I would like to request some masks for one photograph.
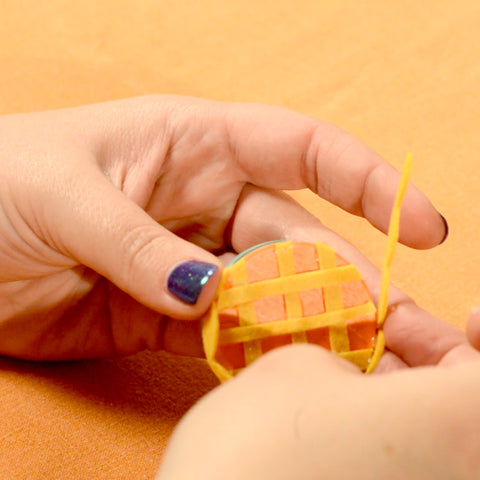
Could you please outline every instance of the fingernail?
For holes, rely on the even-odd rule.
[[[197,302],[203,288],[208,282],[218,268],[215,264],[191,260],[180,264],[172,271],[168,278],[168,289],[170,293],[186,304],[193,305]]]
[[[449,227],[448,223],[446,219],[443,215],[440,214],[440,216],[444,224],[445,229],[445,233],[443,238],[441,242],[439,243],[441,244],[445,242],[449,234]]]

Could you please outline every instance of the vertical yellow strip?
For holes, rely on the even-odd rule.
[[[254,308],[252,303],[249,302],[243,303],[237,307],[239,318],[239,326],[252,325],[256,320]],[[243,345],[246,365],[250,364],[262,354],[260,340],[253,340],[251,341],[245,341]],[[241,259],[235,266],[235,277],[233,280],[235,285],[243,285],[248,284],[248,279],[245,259]]]
[[[387,246],[383,266],[377,314],[377,322],[380,327],[383,324],[385,319],[387,310],[390,280],[390,269],[396,245],[399,237],[400,217],[400,211],[403,200],[408,184],[412,166],[412,157],[409,153],[406,158],[404,167],[401,176],[390,220],[388,235]]]
[[[401,206],[407,189],[412,167],[412,154],[407,154],[399,183],[395,200],[390,219],[388,234],[387,245],[383,264],[379,298],[377,312],[377,325],[380,330],[386,318],[388,304],[389,291],[390,281],[390,267],[392,262],[395,249],[399,236]],[[385,345],[385,340],[383,331],[379,330],[372,358],[367,368],[366,373],[371,373],[376,366],[383,352]]]
[[[332,351],[337,353],[349,351],[350,349],[347,329],[345,323],[341,325],[329,327],[330,346]],[[343,309],[343,303],[341,293],[340,285],[332,285],[323,288],[325,307],[326,312],[341,310]],[[319,260],[321,269],[336,268],[336,256],[334,250],[322,244],[317,243],[317,253]]]
[[[291,277],[295,275],[295,269],[292,242],[283,242],[276,245],[276,253],[278,261],[280,276],[283,277]],[[287,319],[301,319],[303,315],[302,308],[298,292],[291,292],[284,295],[287,317]],[[301,342],[306,342],[307,340],[305,332],[299,332],[291,334],[292,342],[296,343]]]

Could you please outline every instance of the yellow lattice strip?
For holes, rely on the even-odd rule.
[[[280,275],[282,277],[293,277],[295,274],[295,268],[292,242],[283,242],[276,245],[276,252]],[[285,304],[287,316],[288,319],[296,319],[301,318],[303,313],[300,299],[297,291],[284,294]],[[300,331],[291,333],[292,342],[296,343],[301,342],[306,342],[307,339],[305,331]]]
[[[377,337],[374,354],[368,367],[366,373],[370,373],[376,366],[383,352],[385,346],[385,342],[383,330],[381,329],[386,317],[388,304],[388,300],[390,281],[390,267],[392,262],[395,249],[399,236],[401,206],[407,189],[412,167],[412,158],[411,154],[407,154],[399,183],[395,200],[390,219],[388,234],[387,244],[382,271],[379,299],[377,313],[377,323],[379,330]]]
[[[366,370],[371,360],[372,353],[373,349],[363,349],[361,350],[357,350],[346,352],[342,352],[337,355],[347,360],[348,360],[356,365],[362,370]]]
[[[328,312],[336,310],[341,310],[343,306],[341,294],[339,286],[341,283],[351,280],[344,279],[341,274],[335,283],[325,284],[323,289],[324,295],[325,310]],[[318,243],[316,246],[317,253],[322,271],[336,268],[336,256],[334,250]]]
[[[239,322],[240,327],[247,325],[256,324],[256,319],[254,307],[252,303],[242,303],[237,306]],[[250,364],[262,354],[261,345],[256,339],[250,339],[243,344],[246,365]],[[235,275],[234,282],[235,285],[245,285],[248,281],[245,259],[241,259],[235,266],[234,272],[231,273]],[[220,293],[220,296],[224,295],[228,290]]]
[[[216,361],[215,357],[218,345],[219,324],[218,321],[218,312],[215,301],[213,302],[210,313],[203,325],[202,332],[202,336],[205,354],[208,363],[215,374],[222,382],[231,378],[231,372],[222,365]],[[224,270],[222,280],[223,282],[226,277],[226,273]]]
[[[330,312],[341,311],[343,308],[343,304],[340,286],[343,282],[351,281],[346,277],[340,276],[335,284],[327,285],[323,288],[325,308],[326,312]],[[348,332],[345,323],[333,325],[329,328],[330,349],[334,352],[345,352],[350,350]],[[317,244],[317,253],[320,265],[322,269],[331,269],[336,267],[336,255],[334,250],[321,244]]]
[[[353,319],[369,315],[375,313],[375,306],[370,302],[365,304],[337,311],[327,312],[319,315],[295,319],[286,320],[232,328],[220,331],[218,341],[219,344],[239,343],[246,340],[266,338],[274,335],[291,334],[296,332],[331,326],[336,327],[344,325],[347,320]]]
[[[287,278],[279,278],[256,282],[252,284],[236,287],[221,292],[218,301],[218,311],[238,305],[244,303],[249,303],[264,297],[285,294],[292,292],[337,285],[340,283],[358,280],[362,277],[356,267],[352,265],[343,266],[319,271],[306,272]],[[332,308],[339,304],[332,302]]]
[[[218,318],[218,313],[215,302],[213,302],[210,312],[208,316],[204,321],[202,329],[202,335],[205,354],[206,358],[208,362],[211,366],[214,359],[217,348],[218,342],[218,332],[219,328],[218,321],[214,321]]]

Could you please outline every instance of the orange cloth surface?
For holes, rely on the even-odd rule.
[[[227,100],[264,102],[283,105],[336,123],[368,143],[399,169],[408,150],[414,153],[413,182],[423,189],[450,223],[450,237],[445,244],[429,252],[417,252],[399,246],[392,269],[392,279],[428,311],[463,328],[471,306],[480,304],[480,163],[477,156],[480,151],[480,3],[467,0],[452,2],[407,0],[388,2],[258,0],[254,2],[199,0],[139,0],[67,1],[1,0],[0,5],[0,114],[64,107],[151,93],[175,93]],[[58,364],[35,364],[0,358],[0,479],[153,479],[168,436],[178,419],[199,397],[218,383],[203,362],[144,352],[131,358]],[[386,239],[361,219],[352,218],[303,190],[293,195],[331,227],[351,241],[380,267]]]

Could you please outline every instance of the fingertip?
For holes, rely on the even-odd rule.
[[[468,320],[467,325],[466,332],[468,341],[476,350],[480,350],[480,306],[472,307],[470,316]]]
[[[444,226],[444,234],[440,243],[441,244],[442,244],[447,240],[449,233],[449,227],[448,223],[446,219],[443,215],[439,214],[443,222]]]
[[[442,244],[446,241],[449,233],[449,228],[446,219],[439,213],[435,209],[431,204],[427,205],[419,205],[416,210],[411,206],[405,213],[402,211],[403,218],[401,218],[399,239],[400,243],[413,248],[421,250],[430,249]]]
[[[425,194],[412,183],[410,182],[407,187],[401,208],[399,236],[400,243],[416,249],[427,249],[432,248],[444,242],[448,235],[448,224],[445,218],[439,213]],[[390,165],[382,164],[371,171],[365,184],[362,203],[363,215],[377,228],[386,234],[388,230],[393,206],[400,179],[400,173]]]
[[[195,260],[187,260],[175,266],[170,273],[167,280],[167,287],[170,294],[187,305],[196,305],[201,294],[208,286],[218,268],[216,264]]]
[[[216,263],[190,259],[181,262],[172,268],[167,278],[167,282],[166,289],[170,297],[176,305],[176,318],[188,320],[197,318],[201,315],[208,309],[212,302],[220,281],[222,268],[220,263]]]
[[[421,250],[433,248],[445,242],[447,238],[449,230],[447,221],[443,215],[441,215],[424,193],[418,189],[415,185],[409,183],[401,210],[400,222],[399,241],[403,244],[410,247]]]

